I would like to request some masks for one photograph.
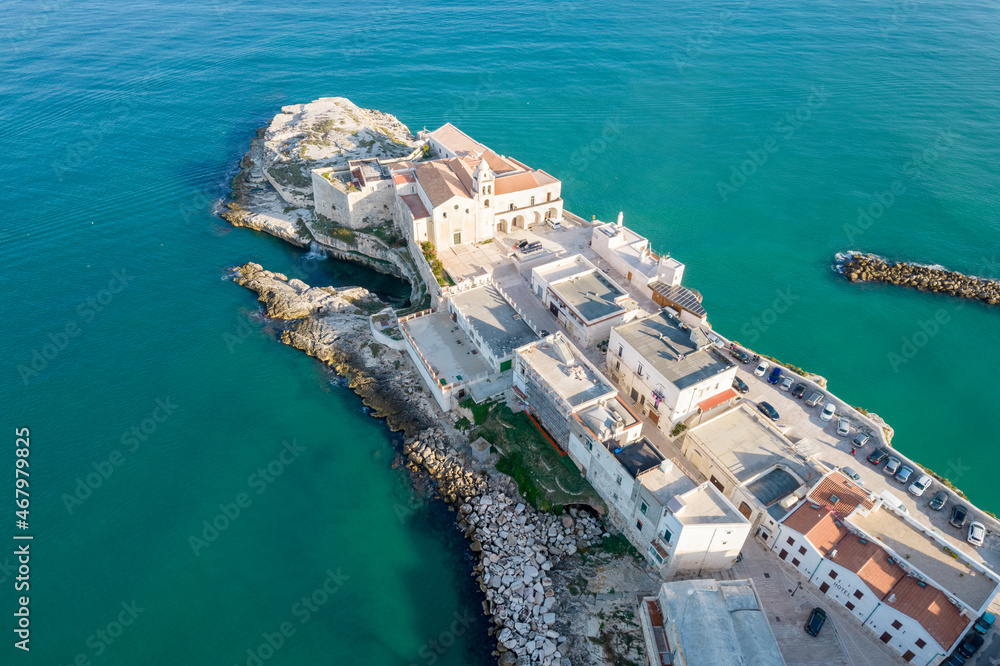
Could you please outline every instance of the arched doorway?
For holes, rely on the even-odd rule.
[[[539,211],[534,211],[533,214],[533,224],[537,226],[537,225],[541,224],[542,219]]]
[[[513,220],[512,225],[513,223],[513,228],[521,228],[521,229],[525,228],[525,221],[523,215],[517,215]]]
[[[507,233],[508,229],[508,224],[506,220],[500,219],[496,224],[496,229],[497,233]]]

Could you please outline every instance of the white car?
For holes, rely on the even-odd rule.
[[[837,434],[841,436],[848,436],[850,433],[850,422],[846,417],[841,417],[838,421]]]
[[[763,377],[767,371],[770,365],[767,361],[761,361],[754,371],[754,375],[759,377]]]
[[[783,379],[780,385],[780,390],[788,392],[792,386],[793,382],[791,378],[785,377],[787,378]]]
[[[909,486],[908,491],[915,496],[921,496],[924,492],[931,484],[932,480],[927,474],[921,474],[914,483]]]
[[[967,538],[968,542],[976,546],[983,546],[986,529],[982,522],[976,521],[971,521]]]
[[[831,421],[834,416],[836,412],[836,406],[832,403],[828,403],[824,408],[820,416],[822,420],[827,422]]]

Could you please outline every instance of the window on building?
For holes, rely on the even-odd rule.
[[[821,584],[819,589],[821,593],[826,594],[830,588],[830,585],[825,582]]]
[[[512,203],[510,203],[509,206],[509,210],[511,211],[515,210],[515,205]]]
[[[642,376],[643,372],[643,367],[641,363],[637,365],[637,374],[641,376]]]
[[[888,632],[884,632],[880,637],[880,639],[883,643],[887,643],[891,640],[892,636]]]
[[[637,520],[636,526],[639,531],[641,532],[643,528],[643,524],[642,524],[641,520]]]
[[[455,232],[453,236],[453,244],[456,245],[460,245],[461,243],[461,232]]]
[[[466,215],[467,214],[469,213],[469,209],[467,207],[465,210]]]
[[[752,514],[752,509],[749,504],[745,502],[741,502],[739,509],[739,511],[744,517],[749,519]]]
[[[546,197],[546,202],[551,201],[552,197],[552,193],[551,192],[547,192]]]
[[[620,361],[618,361],[616,360],[615,368],[616,370],[620,370]]]
[[[786,543],[789,545],[794,545],[795,542],[793,538],[792,537],[788,537]]]
[[[894,620],[891,625],[893,629],[899,630],[902,626],[902,625],[898,620]]]
[[[926,642],[922,639],[917,639],[915,642],[915,646],[919,649],[923,649],[926,645]]]
[[[800,561],[796,558],[793,558],[792,560],[792,564],[797,567],[800,565]]]
[[[623,347],[624,346],[620,345],[618,347],[618,355],[619,357],[623,356]]]
[[[804,547],[800,547],[799,549],[799,553],[802,555],[804,555],[807,553],[807,549]]]
[[[782,549],[779,554],[779,558],[783,560],[787,559],[788,554],[787,550]]]
[[[588,450],[592,451],[593,449],[593,442],[587,438],[586,443]]]
[[[484,203],[484,207],[487,208],[491,207],[490,206],[490,200],[488,199],[486,199]]]
[[[672,534],[670,530],[669,529],[665,529],[663,534],[663,538],[665,542],[669,544],[671,540],[672,536]]]
[[[639,403],[640,405],[644,405],[645,399],[645,397],[643,393],[642,395],[640,395]]]
[[[447,212],[446,211],[442,212],[442,218],[447,218]]]
[[[648,507],[647,505],[643,500],[640,505],[640,510],[643,515],[647,514]]]
[[[908,663],[914,658],[915,655],[916,654],[909,650],[903,654],[903,660]]]
[[[617,484],[618,485],[620,486],[622,482],[622,476],[620,475],[618,475],[616,480]]]
[[[835,580],[836,579],[838,575],[836,571],[832,570],[828,574],[830,578]]]
[[[534,206],[535,204],[535,197],[533,196],[531,197],[530,198],[530,204],[528,205]]]
[[[649,550],[650,553],[659,564],[663,564],[663,559],[655,549],[655,548],[651,546]]]
[[[859,590],[856,590],[853,595],[856,598],[860,600],[864,597],[864,593]]]
[[[855,609],[855,605],[851,602],[845,602],[845,607],[849,610],[853,611]]]
[[[487,193],[490,194],[492,193],[492,187],[493,186],[489,185],[487,187]]]
[[[713,474],[710,478],[711,483],[721,492],[724,494],[725,492],[725,487]]]

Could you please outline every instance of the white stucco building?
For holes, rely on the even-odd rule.
[[[801,501],[782,521],[772,548],[779,558],[797,568],[819,591],[848,610],[865,630],[897,651],[905,662],[934,665],[951,652],[978,616],[990,605],[1000,589],[994,573],[948,547],[943,540],[905,514],[896,515],[879,499],[836,470],[821,478]]]
[[[606,365],[607,371],[644,414],[663,429],[696,413],[703,402],[706,408],[719,406],[720,402],[731,401],[737,397],[731,386],[736,373],[736,365],[715,347],[701,328],[688,325],[664,309],[657,314],[615,327],[610,332]]]

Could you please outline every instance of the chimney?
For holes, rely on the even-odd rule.
[[[618,215],[616,225],[620,230],[623,226],[623,211],[620,211]]]

